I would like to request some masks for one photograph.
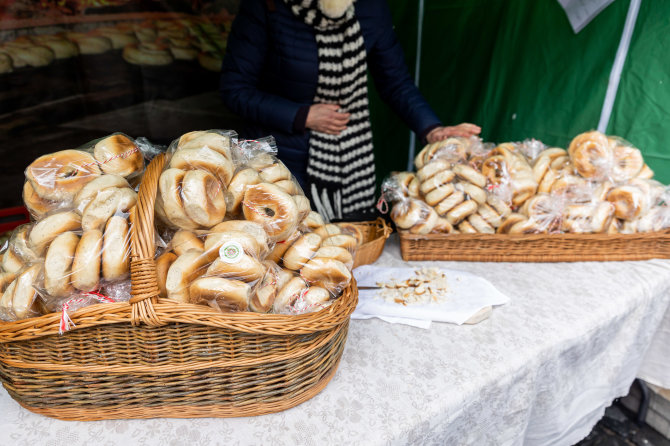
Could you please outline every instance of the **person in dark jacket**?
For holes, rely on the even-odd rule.
[[[248,122],[241,135],[251,139],[271,135],[277,140],[278,155],[296,177],[318,211],[329,219],[345,219],[372,211],[375,201],[375,173],[367,94],[367,72],[369,68],[382,99],[426,142],[434,142],[453,136],[479,135],[479,127],[467,123],[445,128],[416,87],[404,62],[403,52],[393,30],[390,11],[385,0],[242,0],[228,40],[227,52],[223,62],[220,90],[224,104]]]

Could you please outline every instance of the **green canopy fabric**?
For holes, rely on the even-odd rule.
[[[500,142],[536,138],[549,145],[565,147],[576,134],[598,127],[610,75],[631,0],[617,0],[602,12],[578,34],[574,34],[563,10],[556,0],[425,0],[419,88],[446,125],[467,121],[482,125],[482,137],[487,141]],[[670,116],[670,58],[663,56],[670,43],[670,2],[643,0],[640,9],[607,132],[625,138],[640,148],[660,181],[670,183]],[[392,170],[406,170],[410,131],[378,100],[373,91],[371,107],[380,178]],[[389,0],[400,40],[405,50],[408,64],[412,73],[416,59],[418,13],[417,0]]]

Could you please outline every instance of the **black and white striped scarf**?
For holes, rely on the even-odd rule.
[[[344,218],[348,215],[372,211],[375,203],[375,169],[368,100],[366,51],[359,21],[355,18],[354,5],[350,6],[341,18],[333,19],[325,15],[318,7],[319,0],[284,0],[298,18],[314,29],[318,48],[319,74],[318,83],[313,104],[338,104],[343,112],[352,113],[347,128],[339,135],[330,135],[314,131],[311,132],[307,170],[309,187],[313,203],[319,213],[330,220]]]

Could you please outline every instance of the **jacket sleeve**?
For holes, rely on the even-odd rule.
[[[440,120],[421,94],[411,78],[406,65],[402,48],[393,30],[392,18],[386,1],[379,1],[378,13],[379,17],[379,34],[368,55],[369,67],[376,86],[382,98],[405,122],[418,135],[424,139],[429,130],[441,125]]]
[[[244,118],[267,127],[276,128],[289,134],[294,132],[294,121],[299,110],[303,105],[259,89],[260,78],[268,49],[268,38],[269,27],[265,2],[261,0],[243,0],[229,36],[226,54],[223,61],[220,83],[220,91],[223,102],[230,110]]]

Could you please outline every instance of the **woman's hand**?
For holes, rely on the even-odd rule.
[[[332,104],[315,104],[310,107],[305,126],[308,129],[327,134],[334,135],[338,135],[345,130],[350,118],[350,113],[343,113],[339,112],[340,106]]]
[[[433,143],[452,137],[467,137],[479,135],[481,131],[480,127],[476,125],[468,123],[462,123],[455,126],[450,126],[438,127],[432,130],[426,137],[428,143]]]

